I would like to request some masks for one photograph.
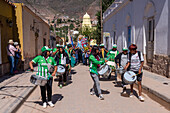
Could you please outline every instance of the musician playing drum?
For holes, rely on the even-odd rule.
[[[43,107],[46,108],[47,106],[46,96],[46,92],[47,90],[48,100],[48,104],[52,107],[54,107],[54,103],[53,105],[51,98],[52,98],[52,87],[53,77],[51,76],[55,76],[57,69],[57,65],[54,59],[52,58],[54,57],[49,57],[51,49],[50,49],[46,46],[45,46],[40,50],[42,51],[42,55],[40,55],[36,57],[29,63],[31,70],[32,71],[34,71],[33,67],[33,63],[36,63],[34,64],[38,63],[38,71],[37,76],[41,76],[45,78],[47,78],[47,84],[44,86],[40,86],[42,99],[43,103]],[[47,64],[47,63],[56,67],[54,67],[54,72],[51,74],[50,75],[49,70]]]
[[[124,47],[122,50],[124,51],[122,52],[116,56],[115,61],[115,62],[120,70],[120,67],[122,67],[122,69],[124,69],[128,61],[128,48]],[[123,92],[121,93],[125,93],[126,87],[125,88],[125,83],[123,80],[124,71],[121,75],[122,83]],[[123,71],[124,70],[122,70],[122,71]]]
[[[144,58],[143,57],[142,52],[137,51],[137,46],[134,44],[133,44],[129,46],[130,54],[129,52],[128,58],[128,62],[125,68],[126,69],[127,69],[134,72],[134,73],[138,75],[136,75],[137,77],[138,85],[139,95],[139,99],[140,101],[144,101],[144,98],[142,96],[142,86],[141,88],[142,74],[143,76],[142,70],[144,62]],[[130,97],[133,97],[133,84],[129,85],[131,86],[131,90]]]
[[[93,46],[90,57],[89,56],[90,70],[90,74],[94,82],[93,88],[90,90],[90,94],[93,95],[95,94],[95,91],[99,97],[99,99],[103,100],[104,98],[101,93],[100,85],[99,80],[97,69],[97,65],[100,64],[105,64],[103,63],[108,62],[103,60],[104,61],[98,61],[95,57],[98,55],[99,49],[97,46]]]
[[[56,58],[55,59],[56,63],[57,61],[57,65],[63,65],[64,66],[66,70],[64,74],[60,76],[59,77],[59,82],[58,86],[61,88],[64,86],[62,85],[66,85],[68,73],[69,65],[69,59],[68,55],[65,51],[63,47],[60,47],[59,49],[59,53],[58,53]]]
[[[112,49],[108,51],[110,52],[107,53],[107,56],[109,60],[110,61],[114,63],[115,62],[115,58],[119,53],[118,49],[117,51],[117,46],[118,45],[114,44]],[[109,66],[113,69],[111,70],[114,70],[116,69],[116,65],[112,66],[112,65]],[[115,70],[115,82],[116,81],[117,83],[117,74]],[[109,80],[111,77],[111,73],[108,78]]]

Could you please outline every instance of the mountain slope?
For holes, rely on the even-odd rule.
[[[34,11],[36,10],[36,14],[37,13],[43,17],[45,17],[47,19],[53,18],[56,14],[65,15],[67,15],[71,17],[75,17],[77,18],[81,17],[86,13],[84,12],[88,12],[93,19],[95,16],[95,15],[99,9],[99,0],[9,0],[12,2],[20,2],[25,4],[31,9]]]

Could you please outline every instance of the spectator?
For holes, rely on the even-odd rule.
[[[7,54],[10,65],[10,75],[14,75],[14,62],[15,52],[18,52],[19,50],[20,49],[16,49],[13,45],[14,44],[13,40],[9,40],[7,48]]]
[[[15,59],[14,64],[15,62],[14,68],[14,72],[15,74],[18,73],[17,67],[18,63],[18,62],[21,58],[21,50],[19,46],[18,42],[14,42],[14,45],[17,50],[18,48],[18,51],[15,51]]]

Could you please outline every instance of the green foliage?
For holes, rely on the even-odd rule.
[[[103,0],[102,7],[102,12],[104,13],[107,9],[115,0]]]
[[[71,23],[69,27],[70,30],[73,30],[75,28],[73,24]]]
[[[57,24],[61,24],[62,23],[62,19],[57,19]]]
[[[52,25],[50,27],[50,31],[54,31],[54,29]]]

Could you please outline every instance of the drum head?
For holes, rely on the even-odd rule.
[[[108,65],[103,66],[102,64],[102,68],[98,71],[99,75],[103,75],[104,74],[108,71],[109,67]]]
[[[65,67],[61,65],[58,65],[57,68],[57,72],[60,73],[65,73]]]
[[[124,78],[124,82],[127,83],[131,84],[135,82],[137,78],[137,77],[133,75],[137,75],[132,71],[127,71],[126,73],[125,71]]]

